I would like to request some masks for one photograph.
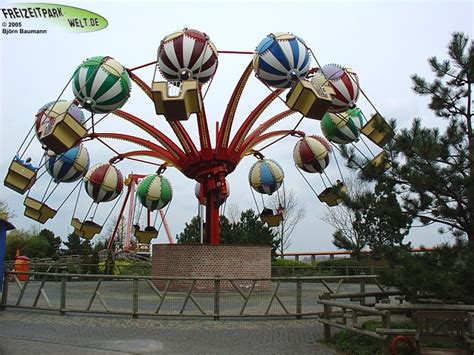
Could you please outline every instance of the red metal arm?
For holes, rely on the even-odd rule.
[[[186,153],[192,153],[197,161],[199,158],[199,154],[196,147],[181,123],[174,121],[167,121],[173,130],[184,149]],[[148,85],[135,74],[129,70],[128,71],[130,77],[151,100],[153,100],[151,89]]]
[[[187,154],[191,154],[194,158],[195,160],[199,160],[199,153],[195,145],[187,132],[179,121],[168,121],[169,124],[173,130],[184,149]]]
[[[127,70],[130,77],[132,81],[134,81],[151,100],[153,100],[152,96],[151,89],[148,85],[135,74],[130,70]]]
[[[114,133],[91,133],[86,136],[92,139],[97,138],[104,138],[122,140],[134,143],[141,146],[145,147],[152,151],[156,153],[156,157],[157,157],[168,162],[179,169],[181,168],[181,164],[165,149],[147,140],[137,137],[129,135]]]
[[[266,121],[260,125],[251,133],[248,136],[244,141],[238,151],[239,155],[246,152],[249,148],[254,145],[253,143],[255,139],[266,131],[272,126],[281,120],[296,112],[291,110],[286,110],[274,116]]]
[[[263,112],[278,96],[283,90],[281,89],[276,89],[261,102],[251,113],[247,118],[239,129],[232,141],[230,145],[230,151],[237,151],[240,147],[248,132],[259,117]]]
[[[244,88],[249,78],[252,71],[253,66],[251,61],[243,73],[233,92],[231,97],[228,102],[226,110],[224,114],[216,145],[216,148],[226,148],[228,144],[233,121],[238,104]]]
[[[268,139],[275,137],[289,135],[291,135],[296,131],[292,130],[279,130],[277,131],[273,131],[259,136],[253,141],[251,145],[248,146],[247,150],[243,152],[244,153],[240,156],[243,158],[247,152],[257,145],[258,144]]]
[[[112,163],[123,160],[124,159],[139,156],[146,156],[164,160],[160,155],[153,151],[147,150],[136,150],[134,151],[130,151],[125,153],[121,153],[114,157],[109,160]]]
[[[208,126],[206,114],[204,105],[201,106],[203,106],[201,111],[197,114],[197,119],[198,123],[199,135],[200,140],[201,150],[206,150],[211,149],[211,143],[210,139]],[[199,95],[201,94],[200,92]]]
[[[115,110],[113,114],[126,120],[132,123],[140,128],[149,134],[165,147],[175,158],[180,159],[184,159],[185,155],[183,151],[170,139],[164,134],[152,125],[127,112],[119,110]]]

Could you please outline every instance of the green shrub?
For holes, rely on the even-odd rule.
[[[290,259],[275,259],[273,260],[272,261],[272,266],[310,266],[309,264],[294,260]]]
[[[339,350],[348,355],[376,355],[381,354],[381,348],[382,344],[379,340],[350,331],[343,330],[333,336],[330,342],[332,344]],[[362,323],[362,329],[370,331],[375,331],[376,328],[383,326],[380,322],[372,320]],[[409,321],[404,321],[402,322],[392,323],[392,328],[401,329],[413,329],[414,327],[413,323]],[[401,345],[398,354],[402,355],[410,353],[408,352],[404,352],[403,344]]]

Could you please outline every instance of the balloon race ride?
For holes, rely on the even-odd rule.
[[[172,184],[164,175],[167,168],[172,167],[196,182],[196,196],[200,204],[205,206],[204,243],[219,244],[219,212],[231,192],[226,176],[232,173],[243,158],[253,155],[256,159],[249,172],[248,179],[252,193],[262,195],[263,206],[257,206],[262,221],[270,227],[277,227],[285,217],[284,174],[281,164],[263,155],[263,150],[284,138],[298,138],[293,151],[294,164],[305,180],[307,175],[320,174],[325,187],[316,197],[329,206],[338,205],[347,189],[342,176],[333,183],[325,171],[343,145],[353,145],[366,138],[381,149],[380,153],[368,159],[366,164],[385,169],[390,167],[384,147],[393,134],[390,126],[373,105],[374,113],[368,118],[357,104],[360,97],[366,97],[356,72],[347,67],[335,64],[320,66],[313,52],[303,39],[291,33],[272,33],[264,37],[253,51],[219,51],[205,32],[185,28],[163,38],[157,52],[157,60],[129,69],[110,56],[96,56],[87,59],[74,70],[65,90],[58,99],[41,106],[32,121],[32,129],[19,148],[9,167],[4,184],[20,194],[26,194],[24,215],[40,223],[48,222],[77,189],[76,207],[83,189],[90,200],[90,207],[85,214],[74,209],[70,223],[79,237],[90,239],[102,231],[103,224],[94,217],[98,206],[112,203],[111,214],[121,196],[125,196],[118,218],[122,218],[127,202],[129,206],[128,233],[132,231],[140,243],[148,243],[159,234],[150,218],[152,213],[166,214],[173,196]],[[205,99],[218,69],[219,58],[226,55],[246,55],[252,57],[235,86],[215,131],[215,143],[211,142],[209,124],[205,108]],[[132,82],[152,101],[158,119],[150,122],[123,110],[131,96]],[[237,121],[236,113],[244,88],[249,85],[261,85],[268,95],[259,99],[253,109]],[[141,130],[144,138],[124,132],[100,131],[108,127],[100,123],[110,116],[120,119]],[[142,175],[130,174],[124,177],[118,167],[124,159],[153,164],[159,168]],[[86,147],[89,141],[96,141],[109,148],[113,154],[109,161],[90,164],[94,157]],[[57,186],[71,184],[71,191],[57,208],[46,204]],[[322,135],[306,134],[297,128],[303,120],[309,120],[322,131]],[[293,115],[301,116],[298,124],[286,129],[271,129],[276,123],[283,122]],[[146,66],[155,66],[154,76],[146,82],[135,73]],[[261,118],[267,107],[284,102],[283,110],[268,118]],[[185,123],[191,119],[197,121],[198,139],[192,139]],[[123,151],[112,145],[111,141],[123,141],[136,145],[136,149]],[[46,191],[35,191],[34,185],[44,176],[51,178]],[[26,157],[39,149],[43,157],[34,164]],[[174,140],[159,128],[169,125],[175,136]],[[268,196],[277,194],[278,206],[268,205]],[[146,214],[146,227],[142,228],[139,215],[143,209]],[[36,138],[41,148],[31,145]],[[111,239],[115,237],[117,225]]]

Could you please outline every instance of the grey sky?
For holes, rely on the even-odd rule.
[[[1,35],[0,121],[1,141],[0,180],[4,179],[9,164],[21,142],[33,123],[35,112],[44,104],[57,98],[77,65],[87,58],[96,55],[110,55],[129,68],[154,60],[161,39],[177,29],[188,27],[206,32],[219,50],[252,50],[270,32],[291,31],[305,40],[321,64],[336,63],[353,68],[358,74],[362,88],[385,118],[396,118],[400,127],[407,126],[414,117],[422,117],[425,124],[431,126],[441,125],[442,121],[426,110],[427,100],[411,93],[409,75],[416,72],[431,79],[426,59],[434,54],[444,59],[447,45],[453,31],[462,31],[473,36],[473,1],[374,1],[356,2],[342,1],[184,2],[138,2],[94,1],[84,2],[58,1],[58,3],[81,7],[104,16],[110,22],[106,30],[90,33],[70,33],[37,20],[23,21],[24,28],[48,28],[48,35]],[[290,138],[264,151],[265,155],[279,161],[285,172],[286,186],[294,190],[307,216],[295,230],[291,251],[335,249],[331,243],[332,228],[320,220],[325,208],[306,185],[294,166],[292,155],[295,138]],[[220,121],[228,99],[240,75],[252,57],[221,54],[219,58],[219,67],[205,101],[212,139],[216,120]],[[194,196],[194,183],[172,168],[165,173],[173,185],[174,195],[167,219],[174,236],[197,211],[197,202]],[[255,208],[246,175],[255,158],[247,157],[229,178],[232,194],[227,204],[237,204],[242,209]],[[163,117],[155,116],[153,104],[135,85],[131,97],[123,109],[152,123],[174,138]],[[268,94],[268,90],[253,76],[244,92],[233,131],[258,102]],[[53,220],[43,226],[64,237],[73,229],[69,226],[75,199],[74,195]],[[17,227],[27,228],[34,222],[23,216],[22,196],[1,185],[0,194],[16,212],[17,216],[13,221]],[[140,134],[132,126],[113,116],[109,116],[97,126],[97,131],[114,131]],[[410,237],[416,247],[420,244],[430,245],[444,239],[438,236],[435,228],[414,230]],[[87,143],[92,163],[108,161],[112,154],[98,143]],[[151,173],[154,167],[122,162],[118,166],[124,175],[130,172]],[[57,208],[73,185],[60,187],[47,203]],[[31,197],[41,198],[49,180],[45,175],[32,190]],[[318,122],[306,119],[300,128],[308,133],[321,134]],[[135,72],[148,84],[152,81],[153,67]],[[35,139],[28,154],[38,161],[41,155],[40,144]],[[83,216],[91,200],[82,192],[78,218]],[[99,206],[97,221],[102,222],[114,203]],[[319,176],[306,175],[317,192],[324,188]],[[340,176],[333,161],[326,173],[334,181]],[[367,116],[373,112],[366,100],[361,98],[358,103]],[[299,116],[295,115],[277,127],[293,127]],[[197,140],[195,119],[184,124]],[[283,103],[276,103],[265,117],[284,108]],[[69,86],[61,98],[72,100],[72,90]],[[165,242],[165,237],[161,232],[157,242]],[[112,142],[115,147],[126,148],[122,143]],[[10,6],[2,0],[2,7]]]

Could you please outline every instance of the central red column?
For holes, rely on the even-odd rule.
[[[206,223],[204,243],[215,245],[219,245],[219,208],[217,200],[217,194],[215,190],[212,190],[207,193],[206,200]]]

